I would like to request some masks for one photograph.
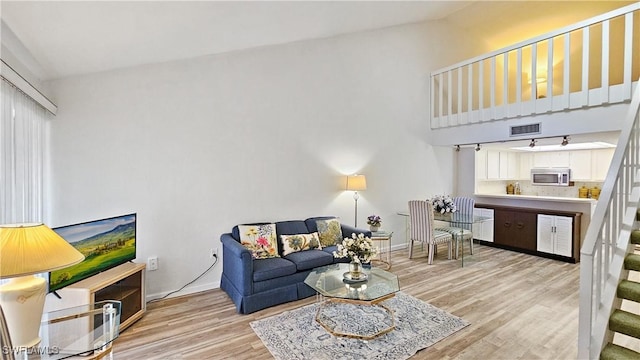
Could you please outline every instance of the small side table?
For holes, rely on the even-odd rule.
[[[377,231],[375,232],[371,232],[371,240],[380,242],[380,250],[377,258],[371,260],[374,262],[379,262],[385,265],[385,270],[389,270],[391,267],[391,239],[394,232]],[[384,260],[382,256],[383,254],[383,246],[384,242],[387,242],[386,248],[384,248],[386,251],[386,260]]]

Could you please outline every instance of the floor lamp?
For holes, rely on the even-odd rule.
[[[39,331],[46,293],[46,282],[44,278],[32,276],[36,274],[61,269],[81,262],[85,257],[65,240],[48,227],[42,224],[13,224],[9,225],[0,225],[0,279],[10,278],[9,282],[0,287],[0,305],[4,312],[9,333],[13,346],[17,348],[35,346],[40,342]]]
[[[366,177],[363,175],[356,174],[347,176],[346,185],[346,190],[351,191],[355,191],[353,196],[355,203],[355,214],[354,216],[355,222],[354,226],[357,227],[357,202],[359,198],[358,191],[366,190]]]

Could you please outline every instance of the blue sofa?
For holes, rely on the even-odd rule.
[[[316,220],[332,219],[336,217],[315,217],[304,220],[295,220],[275,222],[279,253],[281,257],[262,259],[253,259],[250,251],[240,244],[240,236],[238,226],[234,227],[230,233],[225,233],[220,236],[223,248],[223,270],[221,280],[221,287],[229,296],[235,304],[238,313],[248,314],[269,307],[283,303],[293,301],[314,295],[315,291],[305,284],[304,280],[313,268],[340,262],[349,262],[349,258],[334,258],[333,253],[336,249],[336,245],[327,247],[320,250],[315,249],[295,252],[282,257],[283,248],[280,235],[310,234],[317,231]],[[341,223],[342,237],[349,237],[353,233],[362,233],[370,237],[372,232],[347,225]]]

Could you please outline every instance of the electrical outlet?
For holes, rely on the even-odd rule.
[[[210,252],[210,258],[217,258],[218,254],[218,249],[216,248],[211,248],[209,254]]]
[[[157,270],[158,268],[158,258],[154,256],[155,257],[149,257],[147,263],[148,270],[153,271]]]

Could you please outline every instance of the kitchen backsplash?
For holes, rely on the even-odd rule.
[[[591,188],[595,187],[602,188],[602,182],[575,182],[574,186],[549,186],[531,185],[531,181],[519,181],[521,191],[521,195],[538,196],[567,197],[578,198],[578,189],[584,186]],[[508,184],[514,184],[517,182],[511,181],[478,181],[477,186],[476,193],[481,194],[507,194],[506,188]]]

